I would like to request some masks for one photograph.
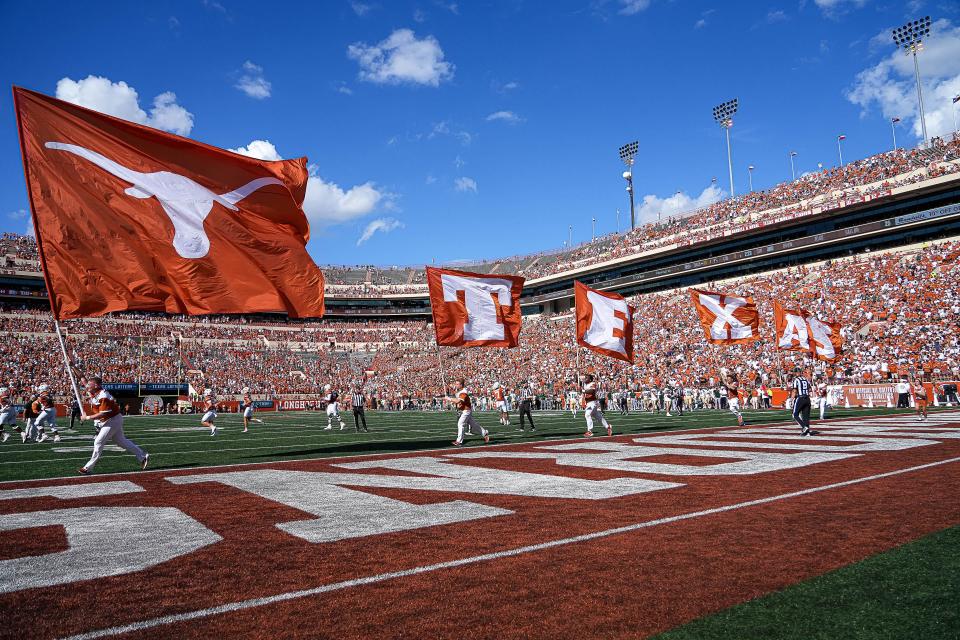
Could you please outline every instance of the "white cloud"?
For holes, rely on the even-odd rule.
[[[194,121],[192,114],[176,102],[176,95],[172,92],[164,92],[155,97],[149,114],[140,107],[137,91],[123,81],[115,83],[104,77],[89,75],[87,78],[75,81],[67,77],[62,78],[56,85],[56,98],[127,120],[186,136],[192,129]]]
[[[655,222],[659,219],[665,220],[669,217],[687,214],[716,202],[723,198],[726,193],[716,185],[709,185],[698,196],[692,197],[686,193],[680,192],[665,198],[652,194],[644,196],[637,206],[637,225],[649,222]]]
[[[256,139],[252,141],[246,146],[228,150],[242,155],[266,161],[278,161],[282,159],[275,146],[267,140]]]
[[[355,245],[359,246],[371,238],[375,233],[379,232],[385,234],[390,232],[396,229],[404,227],[403,223],[391,217],[385,218],[377,218],[368,223]]]
[[[770,9],[766,15],[766,22],[770,24],[781,22],[788,20],[788,17],[784,10],[777,9]]]
[[[707,23],[705,19],[701,18],[694,24],[694,29],[700,29],[706,26]]]
[[[389,209],[392,208],[392,196],[380,190],[370,181],[345,190],[335,183],[329,182],[312,172],[309,178],[303,208],[311,222],[327,225],[345,222],[371,213],[379,206]]]
[[[395,196],[379,189],[370,181],[345,189],[333,182],[326,180],[318,175],[316,167],[312,165],[308,167],[309,174],[303,208],[305,213],[311,222],[324,226],[345,222],[371,213],[378,208],[390,210],[395,208]],[[255,139],[245,146],[229,150],[236,153],[267,161],[283,159],[275,146],[267,140]]]
[[[506,110],[502,110],[490,114],[486,117],[486,121],[490,122],[499,121],[511,124],[519,124],[522,120],[516,113]]]
[[[861,8],[867,4],[868,0],[814,0],[815,5],[820,8],[824,15],[831,17],[835,17],[848,11]]]
[[[625,15],[634,15],[647,9],[650,5],[650,0],[620,0],[621,7],[618,13]]]
[[[425,12],[419,8],[416,8],[413,13],[413,17],[414,21],[418,23],[422,23],[426,21],[427,16]]]
[[[243,64],[241,74],[238,81],[234,86],[249,97],[256,99],[264,99],[271,96],[272,85],[264,76],[262,67],[248,60]]]
[[[23,208],[8,213],[8,218],[15,219],[23,219],[29,217],[29,213],[27,209]]]
[[[361,17],[367,14],[373,8],[372,5],[361,2],[355,0],[350,2],[350,5],[356,15]]]
[[[476,181],[469,177],[459,177],[454,180],[455,190],[461,192],[469,192],[478,193],[478,186]]]
[[[940,20],[933,24],[930,38],[924,42],[924,49],[919,58],[928,136],[947,135],[953,130],[951,98],[960,92],[960,27],[954,27],[948,20]],[[912,57],[897,49],[875,65],[860,72],[845,96],[849,101],[861,107],[861,116],[865,117],[877,106],[884,118],[900,117],[911,126],[912,131],[918,139],[923,136],[917,103]],[[889,46],[894,46],[891,38]]]
[[[431,131],[425,136],[428,140],[443,136],[451,136],[459,140],[463,146],[467,146],[473,141],[473,134],[461,129],[452,129],[448,121],[440,121],[433,124]]]
[[[347,52],[349,58],[357,61],[360,66],[359,79],[380,84],[402,84],[409,83],[437,87],[441,82],[449,80],[454,76],[454,65],[444,60],[444,53],[438,41],[431,35],[419,40],[411,29],[397,29],[385,39],[374,46],[359,42],[349,46]]]

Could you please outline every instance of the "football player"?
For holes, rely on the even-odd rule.
[[[917,417],[918,421],[923,421],[927,419],[928,395],[926,389],[921,381],[914,381],[913,390]]]
[[[216,398],[210,388],[204,390],[204,412],[201,418],[201,425],[209,428],[211,437],[216,436],[217,428],[214,422],[217,418],[216,403]]]
[[[85,465],[78,470],[83,476],[89,474],[99,459],[105,444],[112,440],[127,451],[135,455],[142,469],[146,469],[149,461],[149,455],[133,442],[126,437],[123,431],[123,416],[116,401],[110,393],[103,389],[101,379],[97,377],[91,377],[86,384],[86,391],[89,398],[88,402],[94,413],[88,415],[85,410],[81,416],[81,422],[87,420],[93,420],[97,433],[94,440],[92,457]]]
[[[253,401],[250,395],[250,389],[246,387],[243,388],[242,411],[244,428],[242,433],[248,433],[249,422],[256,422],[263,425],[263,420],[259,419],[253,417]]]
[[[593,375],[587,374],[584,378],[584,385],[582,391],[587,429],[583,437],[592,437],[594,425],[595,421],[599,421],[605,428],[608,436],[612,436],[612,428],[604,416],[599,404],[597,396],[597,387]]]
[[[340,415],[339,408],[339,392],[333,389],[330,384],[326,384],[323,388],[325,395],[324,399],[327,404],[326,409],[326,413],[328,420],[328,426],[323,430],[332,430],[334,418],[340,423],[340,430],[343,430],[346,426]]]
[[[445,401],[454,402],[460,413],[457,425],[458,430],[457,439],[451,443],[455,446],[462,446],[466,428],[478,427],[485,443],[489,443],[489,432],[478,423],[472,415],[472,401],[468,392],[465,379],[460,378],[457,382],[461,389],[454,397],[444,397]]]
[[[500,383],[498,382],[493,385],[493,389],[496,407],[500,414],[500,423],[505,426],[510,425],[509,416],[505,399],[504,391]]]
[[[48,438],[48,436],[45,431],[45,427],[49,429],[54,442],[58,442],[61,440],[56,423],[56,407],[52,396],[47,385],[43,384],[37,388],[38,393],[37,398],[34,402],[33,410],[36,416],[34,419],[34,426],[39,434],[38,442],[42,442]]]
[[[17,410],[12,401],[12,395],[9,389],[5,387],[0,389],[0,442],[5,442],[9,439],[10,435],[4,431],[6,426],[10,426],[16,431],[20,432],[24,443],[26,439],[26,433],[16,424]]]
[[[740,385],[734,373],[728,373],[724,380],[724,384],[727,394],[729,411],[735,415],[739,426],[744,426],[745,422],[742,414],[740,410],[740,398],[739,400]]]

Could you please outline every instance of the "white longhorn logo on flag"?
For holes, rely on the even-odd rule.
[[[778,347],[786,349],[793,347],[795,342],[802,350],[810,350],[809,338],[809,334],[806,321],[802,316],[785,312],[783,315],[785,324],[783,333],[778,340]]]
[[[593,291],[587,291],[587,298],[592,308],[592,314],[590,326],[583,336],[583,340],[591,345],[626,355],[625,336],[630,310],[625,300],[617,300],[600,295]]]
[[[155,196],[173,224],[175,231],[173,246],[180,256],[191,259],[203,258],[209,251],[210,243],[203,226],[206,218],[212,209],[214,201],[233,211],[238,211],[236,204],[260,188],[272,184],[284,185],[279,179],[271,177],[257,178],[231,192],[217,194],[185,176],[167,171],[145,173],[132,170],[98,153],[77,145],[58,142],[46,142],[47,148],[69,152],[85,159],[111,174],[134,185],[124,190],[127,195],[143,199]]]
[[[814,341],[817,355],[828,360],[832,360],[837,357],[836,350],[831,339],[832,328],[824,323],[816,317],[810,316],[807,320],[809,327],[811,336]]]
[[[724,296],[721,304],[719,297],[698,293],[700,303],[712,313],[715,317],[710,329],[710,337],[714,339],[741,339],[753,337],[753,328],[749,325],[745,324],[733,315],[735,310],[749,303],[746,299],[734,296]]]
[[[441,279],[444,302],[458,302],[458,292],[463,292],[468,321],[463,326],[463,341],[503,340],[505,336],[503,323],[500,319],[499,306],[510,306],[512,302],[512,281],[505,279],[479,279],[463,277],[450,274],[442,274]]]

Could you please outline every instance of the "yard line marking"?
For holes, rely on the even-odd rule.
[[[522,555],[551,548],[589,541],[657,526],[756,506],[900,475],[960,461],[960,456],[948,459],[802,490],[633,524],[586,534],[469,557],[327,584],[312,588],[288,592],[265,597],[249,599],[183,613],[158,617],[124,625],[111,627],[70,636],[64,640],[90,640],[144,630],[170,624],[205,618],[216,615],[249,609],[376,583],[494,560]]]

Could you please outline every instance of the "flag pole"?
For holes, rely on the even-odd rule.
[[[75,378],[72,366],[69,358],[64,339],[59,322],[55,317],[54,319],[55,329],[59,342],[67,371],[75,397],[79,407],[82,409],[83,404]]]
[[[442,386],[442,396],[445,398],[448,392],[448,388],[446,382],[444,368],[439,344],[437,344],[436,348],[440,374]]]

